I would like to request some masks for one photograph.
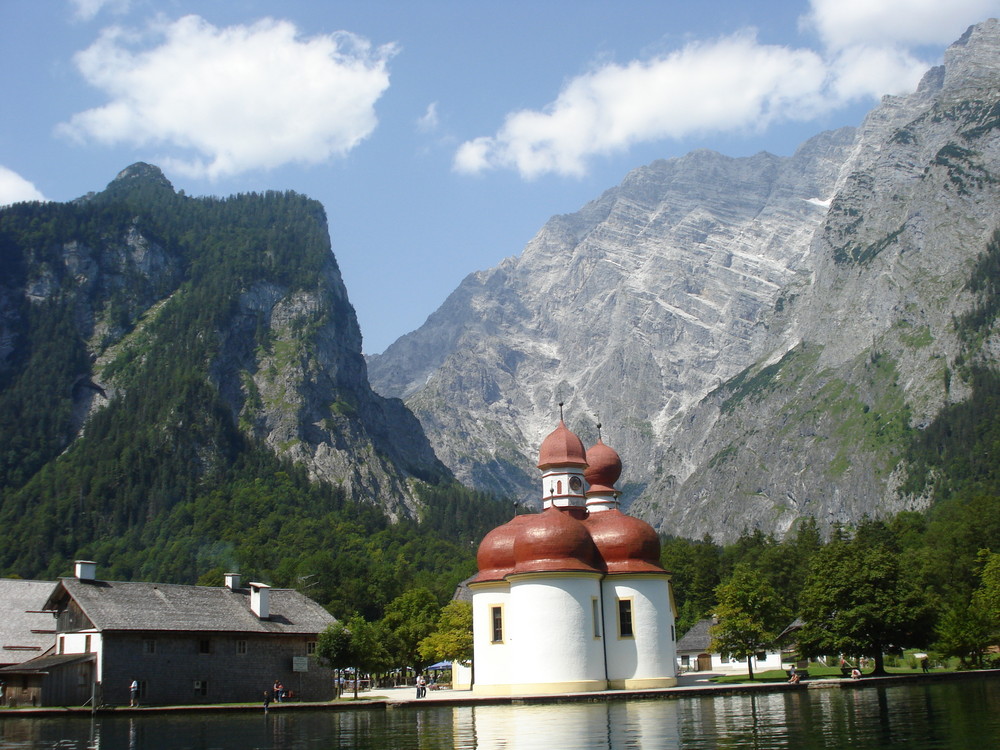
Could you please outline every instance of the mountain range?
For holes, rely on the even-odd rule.
[[[331,248],[323,206],[296,193],[247,194],[224,198],[193,198],[176,191],[158,168],[141,162],[124,169],[105,189],[69,203],[21,202],[0,211],[0,574],[50,578],[67,573],[80,555],[98,562],[109,576],[192,583],[210,571],[236,570],[287,585],[323,581],[313,592],[342,611],[378,609],[377,602],[433,569],[446,596],[472,563],[469,544],[507,513],[460,486],[433,452],[417,420],[400,400],[379,396],[369,388],[358,325]],[[434,531],[440,535],[426,550],[401,551]]]
[[[885,97],[859,127],[821,133],[784,158],[766,153],[739,159],[704,150],[641,167],[576,213],[552,217],[518,256],[467,277],[423,325],[368,360],[371,381],[378,393],[403,399],[420,421],[438,457],[466,484],[538,503],[534,456],[564,403],[567,423],[589,443],[601,436],[624,456],[623,502],[664,534],[732,540],[746,528],[783,535],[803,517],[814,516],[824,528],[929,505],[941,487],[943,446],[927,447],[931,436],[948,433],[957,409],[985,399],[997,354],[991,304],[1000,209],[1000,25],[994,18],[968,29],[909,96]],[[989,454],[986,438],[965,450]]]
[[[140,162],[125,169],[104,189],[68,203],[22,203],[0,209],[0,570],[26,577],[57,577],[79,555],[94,559],[113,577],[188,582],[229,569],[286,586],[323,586],[311,592],[336,611],[377,611],[395,593],[424,580],[443,597],[471,570],[473,542],[510,514],[497,496],[537,505],[537,447],[561,416],[588,444],[601,437],[623,456],[622,503],[665,535],[730,541],[749,528],[782,536],[805,517],[825,528],[930,505],[950,493],[969,489],[1000,494],[1000,476],[989,457],[1000,454],[1000,393],[995,326],[1000,307],[1000,24],[992,19],[969,29],[910,96],[884,98],[859,127],[821,133],[784,158],[766,153],[740,159],[704,150],[642,166],[574,214],[553,217],[519,255],[468,276],[424,325],[366,361],[321,204],[290,191],[196,199],[176,191],[158,167]]]

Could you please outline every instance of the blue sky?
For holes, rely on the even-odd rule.
[[[196,196],[290,188],[325,205],[333,247],[364,333],[366,354],[380,352],[399,336],[419,326],[467,274],[517,254],[551,215],[575,211],[641,165],[706,147],[736,157],[767,150],[784,156],[820,130],[858,123],[883,94],[911,92],[921,75],[970,24],[1000,15],[1000,0],[773,0],[769,2],[664,0],[395,0],[0,0],[0,204],[37,199],[65,201],[104,187],[118,171],[139,160],[159,165],[176,188]]]

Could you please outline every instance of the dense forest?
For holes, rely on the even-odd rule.
[[[215,368],[237,319],[239,295],[260,282],[286,290],[319,288],[329,299],[336,291],[322,288],[322,273],[334,261],[321,205],[295,193],[250,194],[226,199],[192,199],[176,193],[157,169],[138,164],[102,192],[69,204],[23,203],[0,210],[0,502],[0,575],[48,579],[71,573],[73,559],[95,559],[104,579],[220,584],[226,571],[301,589],[339,615],[381,616],[385,604],[410,587],[427,587],[444,603],[460,580],[474,572],[475,540],[510,515],[510,506],[459,486],[442,470],[408,471],[421,501],[419,514],[391,523],[381,508],[328,482],[313,481],[302,466],[278,458],[241,419],[239,395],[221,393]],[[321,312],[346,329],[357,326],[345,300],[327,299]],[[252,345],[263,351],[275,346],[270,329],[259,319],[248,333]],[[336,395],[342,405],[358,401],[348,382]],[[91,395],[102,405],[83,416],[81,395]]]

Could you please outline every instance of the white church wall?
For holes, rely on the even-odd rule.
[[[674,634],[672,628],[674,622],[667,576],[615,576],[607,577],[603,582],[608,678],[610,687],[632,689],[666,687],[676,684],[676,659]],[[621,628],[619,602],[626,601],[631,612],[632,635],[622,635]]]
[[[514,691],[565,692],[600,690],[606,687],[602,639],[595,635],[595,608],[592,602],[600,598],[600,575],[596,573],[538,573],[511,577],[511,610],[510,627],[514,660],[510,682]]]
[[[452,689],[457,690],[470,690],[472,686],[473,671],[471,665],[467,665],[457,661],[452,661]]]
[[[510,609],[510,592],[508,583],[502,582],[493,584],[478,584],[473,591],[473,632],[475,672],[473,690],[482,691],[492,685],[507,685],[509,681],[508,668],[511,662],[511,645],[509,625]],[[499,606],[502,616],[502,631],[500,641],[494,641],[493,609]]]

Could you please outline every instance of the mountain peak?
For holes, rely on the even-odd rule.
[[[143,162],[137,162],[120,171],[108,187],[125,184],[133,185],[140,184],[156,184],[167,188],[173,192],[173,186],[163,173],[159,167]]]
[[[977,89],[992,90],[995,86],[997,76],[1000,72],[1000,20],[992,18],[969,27],[962,37],[950,46],[944,53],[945,85],[956,90]]]

